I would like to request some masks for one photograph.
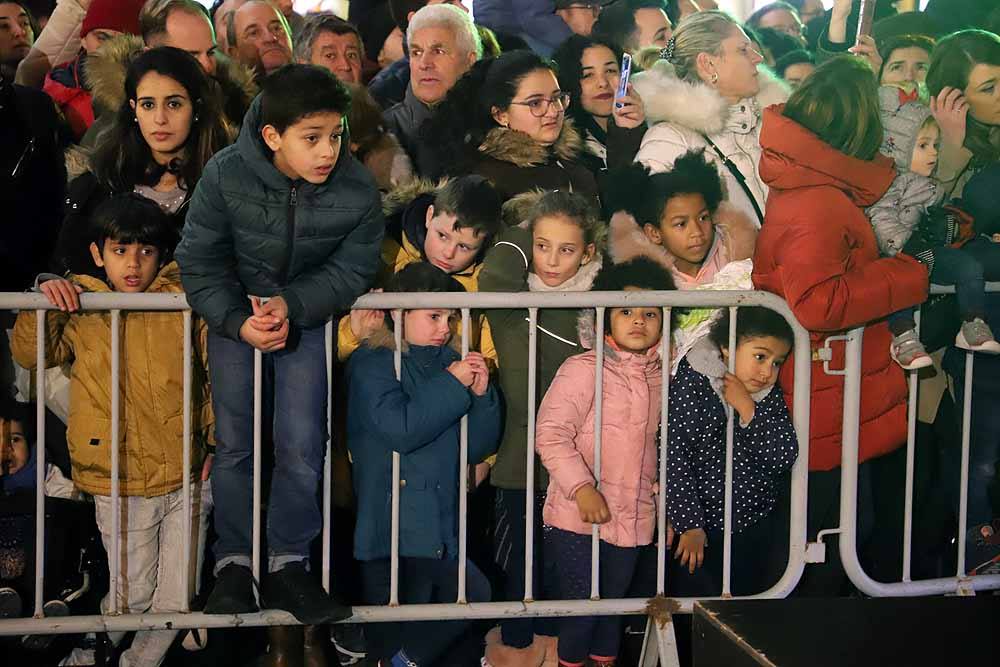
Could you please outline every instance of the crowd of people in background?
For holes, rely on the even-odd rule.
[[[593,530],[598,526],[602,598],[651,597],[655,592],[659,498],[665,495],[668,596],[708,598],[722,593],[727,422],[733,419],[732,582],[735,596],[766,592],[788,563],[791,471],[802,451],[792,422],[794,353],[811,355],[807,522],[809,541],[839,525],[844,379],[823,369],[844,364],[844,344],[828,338],[864,325],[858,469],[858,548],[864,568],[877,581],[900,580],[909,392],[917,386],[912,578],[954,574],[956,534],[965,529],[967,576],[1000,573],[997,466],[1000,461],[1000,299],[986,288],[1000,276],[1000,1],[930,0],[921,12],[878,0],[870,34],[858,33],[858,1],[770,1],[741,22],[706,0],[351,0],[346,15],[295,12],[291,0],[117,0],[0,0],[0,292],[37,291],[52,305],[42,323],[31,310],[0,315],[0,618],[78,614],[289,611],[300,624],[259,629],[197,630],[0,638],[0,646],[31,664],[206,664],[536,667],[636,665],[643,621],[618,616],[345,624],[355,605],[389,605],[395,580],[401,604],[455,602],[461,572],[468,602],[590,599]],[[810,349],[796,351],[790,323],[770,309],[672,309],[634,307],[525,309],[518,292],[762,290],[783,298],[809,335]],[[462,313],[448,308],[350,309],[369,290],[399,293],[503,292],[508,307]],[[184,294],[194,313],[127,310],[115,315],[80,307],[91,293]],[[830,535],[824,562],[807,565],[793,595],[840,596],[854,593]],[[958,523],[967,354],[973,354],[966,526]],[[44,599],[35,601],[35,493],[47,497]],[[254,574],[254,443],[259,438],[263,481],[260,576]],[[332,465],[333,532],[324,532],[324,465]],[[459,564],[461,494],[468,494],[468,563]],[[393,497],[399,498],[399,580],[391,572]],[[329,589],[320,578],[324,546],[334,561]],[[676,618],[682,659],[689,655],[685,619]],[[35,405],[44,400],[46,430],[38,436]],[[335,360],[327,359],[327,324],[333,321]],[[111,397],[111,367],[118,368],[120,401]],[[954,295],[930,295],[930,284],[954,286]],[[670,382],[668,415],[660,415],[664,382]],[[255,404],[255,365],[262,375],[262,400]],[[45,395],[32,379],[44,360]]]

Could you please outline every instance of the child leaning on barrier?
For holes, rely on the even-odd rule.
[[[255,536],[252,530],[255,350],[263,353],[263,389],[273,400],[274,465],[267,514],[267,574],[260,583],[262,606],[286,610],[306,624],[319,624],[349,617],[350,609],[327,595],[309,569],[310,548],[323,529],[319,492],[327,440],[328,368],[324,325],[335,312],[347,308],[369,286],[376,272],[384,227],[377,188],[368,172],[349,154],[344,117],[350,105],[349,92],[330,72],[311,65],[288,65],[268,76],[246,116],[236,143],[216,154],[207,164],[193,197],[177,256],[190,305],[208,322],[210,368],[214,379],[218,445],[214,474],[216,583],[206,603],[205,613],[249,613],[257,610],[251,561]]]
[[[656,521],[657,445],[661,406],[662,363],[659,345],[664,326],[660,307],[609,307],[604,314],[604,340],[594,340],[593,321],[585,315],[581,317],[581,341],[592,342],[596,348],[569,358],[563,363],[545,395],[538,413],[535,448],[550,477],[543,514],[545,547],[544,558],[557,566],[560,595],[568,599],[588,599],[591,591],[591,525],[600,524],[600,596],[607,598],[624,598],[637,571],[640,547],[652,543]],[[583,665],[588,658],[596,665],[613,664],[617,657],[622,631],[620,616],[566,618],[561,621],[558,638],[559,665]],[[666,269],[649,260],[641,258],[602,269],[593,286],[597,291],[674,290],[674,281]],[[599,479],[595,474],[595,382],[597,345],[604,345],[602,396],[601,463]]]
[[[453,277],[469,292],[478,291],[478,278],[482,268],[483,257],[501,226],[501,199],[493,185],[481,176],[467,175],[436,183],[419,180],[400,187],[384,196],[383,211],[386,217],[386,236],[382,244],[381,265],[376,285],[381,288],[392,275],[410,264],[423,261],[432,264]],[[369,334],[381,327],[384,314],[380,311],[355,309],[341,319],[338,328],[338,357],[344,361]],[[496,355],[486,333],[477,325],[473,332],[472,347],[483,352],[488,358]]]
[[[348,437],[358,511],[353,552],[361,564],[363,594],[368,604],[387,605],[390,594],[391,497],[393,493],[392,454],[400,453],[399,510],[399,596],[402,603],[455,602],[459,570],[458,521],[460,442],[461,417],[468,415],[468,462],[475,465],[495,451],[501,428],[501,409],[497,392],[490,384],[488,366],[480,353],[471,352],[462,360],[450,327],[455,311],[443,308],[421,308],[388,313],[384,324],[353,353],[348,365]],[[469,625],[460,621],[434,623],[379,625],[368,630],[369,649],[394,667],[430,665],[443,656]],[[429,263],[417,263],[406,266],[389,281],[387,292],[434,293],[465,291],[457,281]],[[490,600],[490,584],[474,563],[467,561],[467,598],[471,602]],[[395,368],[395,328],[402,328],[399,375]]]
[[[602,264],[602,250],[606,229],[588,197],[564,191],[547,191],[522,194],[505,203],[504,216],[510,223],[487,253],[479,280],[480,292],[588,292]],[[529,399],[528,387],[529,331],[528,310],[520,308],[486,310],[486,314],[498,358],[500,387],[505,401],[503,437],[489,478],[495,490],[496,518],[494,552],[497,564],[504,573],[503,600],[523,600],[525,585],[526,460]],[[513,618],[502,621],[499,632],[487,634],[486,660],[493,667],[537,667],[547,659],[555,659],[555,624],[552,619]],[[536,402],[540,402],[563,361],[583,351],[577,335],[578,309],[548,307],[537,312]],[[548,480],[544,469],[536,459],[535,478],[533,593],[535,599],[557,599],[554,570],[541,556],[543,549],[541,511]]]
[[[673,596],[718,596],[722,587],[725,474],[727,439],[727,405],[734,410],[732,525],[733,536],[732,589],[735,594],[759,593],[778,579],[773,566],[782,559],[770,548],[778,539],[776,522],[771,519],[777,496],[776,480],[790,468],[799,454],[796,435],[781,389],[775,385],[780,367],[792,349],[795,337],[784,317],[764,307],[745,307],[738,309],[735,352],[729,349],[729,309],[716,321],[708,338],[702,339],[687,353],[670,385],[666,493],[668,516],[678,540],[673,553],[678,565],[671,574]],[[733,374],[727,370],[731,355],[735,357]]]
[[[900,90],[894,86],[881,86],[879,96],[884,132],[881,152],[895,159],[898,174],[889,189],[877,203],[867,209],[881,253],[889,257],[904,251],[927,265],[932,283],[954,285],[962,323],[954,344],[962,349],[1000,354],[1000,346],[986,321],[984,273],[1000,271],[1000,246],[979,230],[968,230],[957,224],[960,218],[943,207],[934,205],[941,197],[939,186],[933,177],[937,163],[940,130],[928,107],[918,102],[900,103]],[[917,334],[913,308],[889,315],[888,324],[894,336],[889,350],[892,357],[903,369],[912,370],[933,365]]]
[[[70,411],[67,435],[74,485],[94,497],[97,521],[106,550],[120,562],[117,593],[119,611],[133,613],[181,611],[189,596],[190,579],[180,566],[184,531],[191,523],[184,512],[183,479],[200,469],[212,420],[204,353],[206,327],[197,319],[194,332],[191,470],[183,469],[183,355],[184,318],[181,312],[122,311],[120,316],[119,489],[120,494],[119,553],[113,553],[111,486],[111,317],[107,311],[80,311],[78,295],[84,292],[134,294],[181,294],[178,266],[170,260],[177,240],[175,228],[156,204],[134,193],[110,198],[92,215],[89,251],[94,263],[93,275],[72,275],[67,279],[40,275],[37,288],[60,310],[47,313],[44,358],[47,367],[70,365]],[[122,658],[122,664],[160,664],[177,631],[140,631]],[[11,347],[16,362],[29,370],[36,366],[35,310],[19,313]],[[101,604],[104,612],[109,610],[110,596]],[[197,485],[192,484],[192,508]]]

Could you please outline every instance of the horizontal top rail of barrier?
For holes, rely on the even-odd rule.
[[[771,589],[753,597],[785,597],[794,589],[807,563],[806,523],[811,357],[809,332],[798,323],[787,303],[777,295],[756,291],[632,291],[606,292],[426,293],[420,294],[372,293],[361,296],[351,308],[395,310],[421,308],[460,308],[467,323],[470,310],[521,309],[529,311],[529,370],[533,370],[538,309],[554,308],[596,308],[599,316],[605,308],[630,306],[663,308],[668,319],[671,308],[707,307],[730,308],[737,314],[740,306],[765,306],[785,316],[795,333],[795,388],[792,413],[800,454],[792,470],[792,480],[789,560],[785,573]],[[583,600],[526,600],[509,602],[472,602],[354,607],[353,621],[372,622],[461,618],[496,618],[516,616],[612,615],[644,613],[648,598]],[[297,622],[288,613],[270,610],[253,614],[208,616],[201,613],[99,615],[48,619],[9,619],[0,621],[0,634],[61,633],[114,630],[223,627],[289,624]],[[103,310],[190,311],[184,294],[139,294],[85,293],[81,295],[81,310]],[[33,293],[0,293],[0,309],[55,310],[44,295]],[[325,503],[329,504],[329,442],[323,488]],[[677,611],[690,612],[695,598],[675,599]],[[663,594],[662,563],[666,557],[661,536],[658,558],[661,563],[658,591]],[[727,477],[726,522],[730,521],[732,477]],[[332,332],[327,324],[327,356],[332,364]],[[954,292],[951,286],[931,286],[933,295]],[[329,585],[329,554],[324,552],[324,584]],[[461,512],[463,558],[466,515],[464,503]],[[727,445],[727,471],[732,467],[732,440]],[[329,543],[329,520],[324,521],[324,542]],[[665,377],[662,402],[666,405],[669,380]],[[185,341],[186,365],[190,360],[190,340]],[[661,348],[669,354],[670,338],[665,337]],[[259,518],[254,519],[254,536],[259,539]],[[905,592],[879,590],[874,594],[909,594]],[[462,448],[464,457],[467,445],[463,428]],[[259,471],[255,465],[254,483],[257,487]],[[533,460],[534,446],[528,448],[529,460]],[[991,289],[1000,290],[1000,283],[990,283]],[[392,489],[394,498],[398,495],[399,484]],[[733,317],[730,340],[736,331]],[[45,335],[39,325],[39,341]],[[185,449],[191,446],[185,433]],[[847,453],[843,465],[851,465]],[[260,451],[255,437],[255,455]],[[664,448],[661,465],[667,459]],[[530,547],[526,559],[530,568]]]

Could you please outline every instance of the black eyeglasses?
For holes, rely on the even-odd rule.
[[[512,105],[516,105],[527,106],[531,114],[535,117],[542,117],[546,115],[550,109],[551,105],[555,105],[559,111],[564,111],[568,108],[571,98],[570,94],[566,92],[562,92],[551,98],[535,98],[525,102],[511,102]]]

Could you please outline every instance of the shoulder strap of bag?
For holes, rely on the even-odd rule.
[[[764,221],[764,216],[753,194],[750,190],[747,184],[744,176],[734,162],[724,154],[717,146],[707,135],[703,134],[702,136],[715,152],[731,174],[737,181],[752,205],[759,222],[762,226]]]

